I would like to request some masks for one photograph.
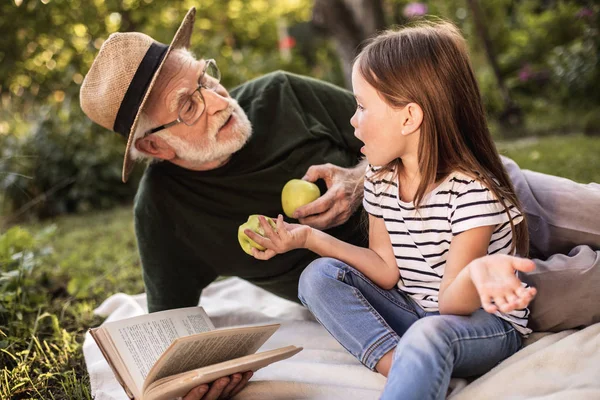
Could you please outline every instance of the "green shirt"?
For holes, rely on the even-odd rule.
[[[284,184],[291,179],[302,177],[311,165],[330,163],[344,167],[355,166],[359,160],[362,143],[355,138],[349,121],[355,109],[355,102],[351,93],[328,83],[284,72],[275,72],[237,87],[231,91],[231,96],[237,100],[252,123],[253,133],[248,143],[223,166],[209,171],[192,171],[167,162],[150,164],[144,174],[134,203],[135,226],[150,311],[197,305],[202,289],[219,276],[239,276],[282,296],[297,301],[297,283],[300,273],[317,255],[305,249],[297,249],[265,261],[257,260],[243,252],[237,240],[238,227],[253,213],[275,217],[282,213],[281,192]],[[367,237],[359,227],[360,212],[356,212],[348,223],[326,231],[344,241],[365,246]]]

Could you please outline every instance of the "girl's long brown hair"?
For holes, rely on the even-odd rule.
[[[362,50],[355,60],[362,76],[392,108],[401,108],[412,102],[418,104],[423,112],[418,151],[419,166],[422,179],[416,193],[414,204],[418,207],[430,185],[457,170],[481,180],[502,204],[508,216],[514,237],[511,252],[516,248],[519,255],[528,255],[528,232],[525,217],[511,181],[505,169],[489,132],[478,86],[469,59],[466,43],[457,27],[447,21],[437,22],[424,22],[397,30],[385,31],[371,40]],[[524,220],[515,227],[508,209],[513,204],[523,215]],[[397,158],[380,171],[400,170],[402,162]]]

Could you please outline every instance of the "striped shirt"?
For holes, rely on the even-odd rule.
[[[438,295],[452,238],[459,233],[482,226],[495,226],[488,249],[487,254],[509,254],[513,237],[508,215],[502,205],[488,188],[479,181],[461,172],[452,173],[432,191],[425,195],[417,211],[414,204],[400,200],[398,186],[394,171],[373,177],[380,167],[368,166],[364,186],[363,208],[374,217],[383,218],[390,237],[400,274],[398,288],[409,295],[427,312],[439,311]],[[496,312],[496,315],[508,321],[521,333],[526,335],[531,332],[527,327],[528,308],[507,313]],[[524,218],[514,206],[508,206],[514,225],[520,223]]]

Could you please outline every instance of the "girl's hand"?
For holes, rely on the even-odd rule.
[[[480,258],[473,261],[468,265],[469,275],[472,282],[478,291],[483,309],[489,313],[495,313],[497,310],[505,313],[518,309],[523,309],[529,304],[537,293],[536,289],[532,287],[524,288],[515,273],[516,270],[524,272],[529,272],[535,270],[535,264],[530,260],[507,255],[495,254]]]
[[[255,258],[262,260],[267,260],[276,255],[298,248],[304,248],[307,242],[309,236],[312,230],[309,226],[298,224],[291,224],[284,222],[281,213],[276,220],[276,224],[277,230],[273,229],[264,216],[259,216],[259,221],[264,231],[264,237],[248,229],[244,230],[245,235],[267,249],[262,251],[252,247],[252,253]]]

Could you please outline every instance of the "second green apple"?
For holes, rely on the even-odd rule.
[[[283,210],[286,216],[293,218],[293,214],[296,209],[309,203],[319,198],[321,194],[318,186],[311,182],[298,179],[293,179],[288,181],[283,188],[281,197]]]

